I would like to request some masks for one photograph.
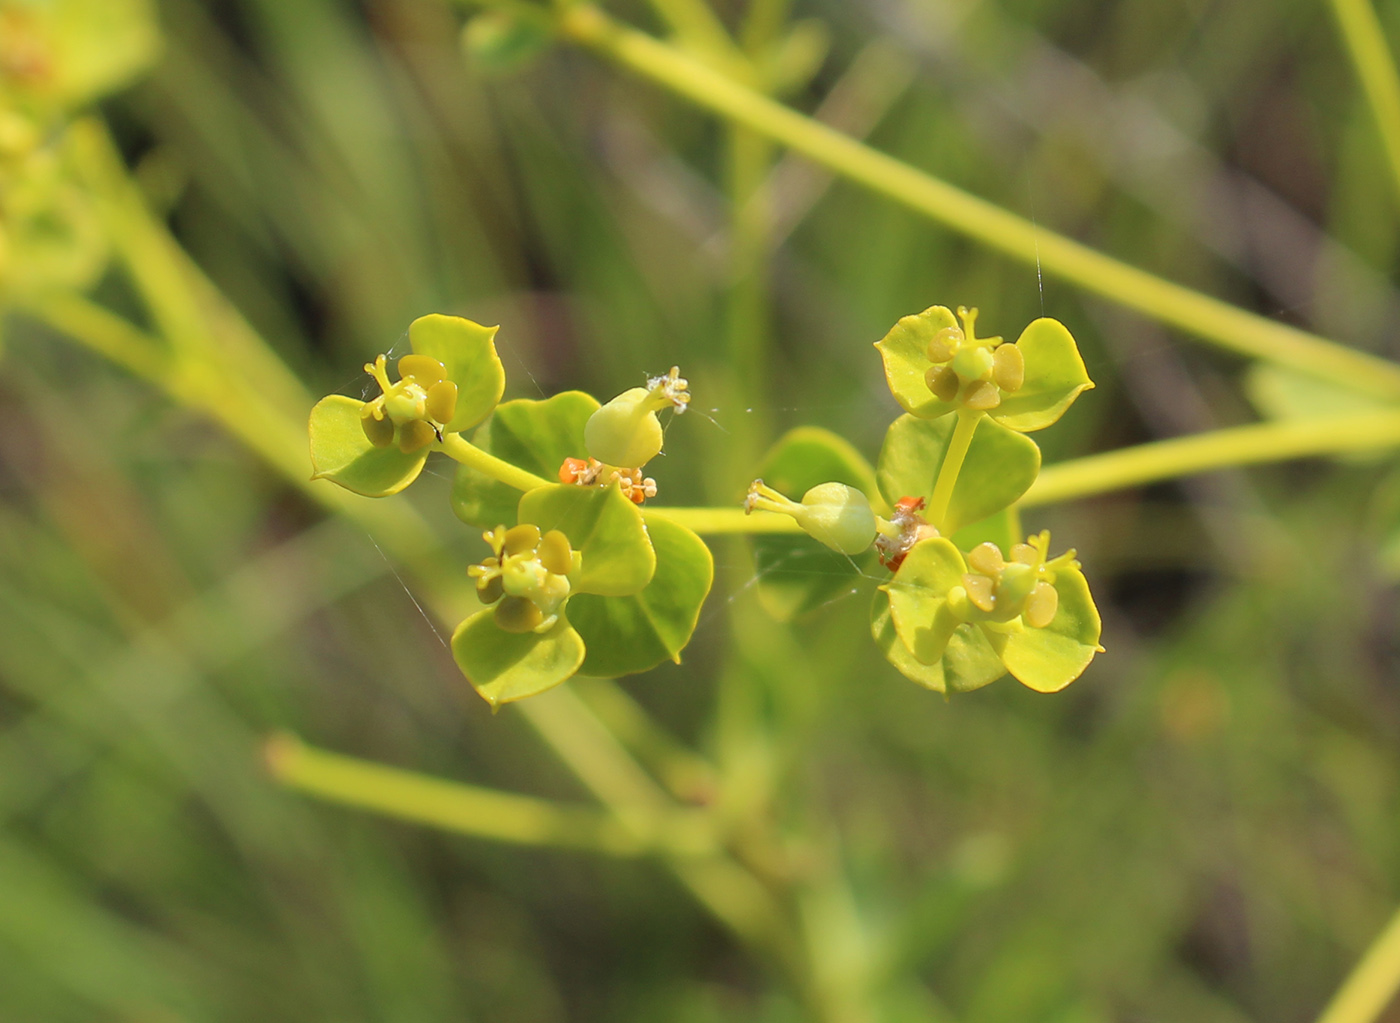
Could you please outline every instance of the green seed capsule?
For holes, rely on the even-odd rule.
[[[384,396],[384,409],[395,423],[403,424],[424,418],[426,411],[425,391],[414,384],[399,382]]]
[[[362,416],[361,420],[364,433],[374,447],[381,448],[390,446],[393,442],[395,431],[394,423],[388,418],[375,418],[372,413]],[[370,407],[366,406],[367,413]]]
[[[873,543],[877,530],[876,520],[867,498],[861,491],[840,483],[830,482],[813,487],[804,494],[800,507],[793,510],[793,516],[807,533],[827,546],[844,554],[853,555],[863,552]]]
[[[994,363],[994,357],[990,349],[981,345],[968,345],[960,348],[952,360],[952,367],[963,381],[981,380],[990,376]]]
[[[930,367],[925,373],[925,382],[929,389],[940,401],[951,402],[956,398],[961,382],[957,374],[949,365],[936,365]]]
[[[505,592],[511,596],[528,597],[540,592],[547,580],[548,574],[543,565],[532,557],[524,555],[518,555],[504,561],[502,568],[502,576]]]
[[[538,607],[530,600],[522,597],[506,596],[496,606],[494,617],[496,624],[505,631],[513,633],[524,633],[532,630],[543,622],[544,616]]]
[[[663,443],[663,433],[647,388],[633,388],[616,397],[593,413],[585,425],[584,438],[589,455],[605,464],[621,468],[640,468],[660,453]]]
[[[1046,628],[1053,620],[1058,608],[1058,594],[1052,585],[1045,581],[1040,581],[1031,592],[1023,611],[1023,618],[1026,624],[1034,628]]]
[[[993,355],[993,378],[998,387],[1008,393],[1018,391],[1024,383],[1025,366],[1024,358],[1019,348],[1014,344],[1002,344],[995,349]]]
[[[1019,606],[1030,594],[1037,583],[1037,574],[1032,566],[1014,562],[1005,566],[997,588],[998,596],[1004,606]]]

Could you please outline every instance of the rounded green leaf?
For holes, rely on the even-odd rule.
[[[1061,690],[1081,675],[1100,648],[1101,620],[1082,572],[1076,569],[1059,569],[1056,574],[1055,587],[1059,599],[1055,618],[1044,628],[1017,627],[1005,632],[996,631],[993,627],[984,627],[987,638],[1011,674],[1028,687],[1039,692],[1050,693]]]
[[[464,318],[441,314],[432,314],[414,319],[409,328],[410,345],[415,353],[432,357],[444,365],[448,378],[459,387],[453,420],[445,426],[445,432],[455,432],[472,427],[483,420],[498,404],[504,392],[505,373],[493,342],[499,327],[486,327]]]
[[[925,381],[925,373],[931,365],[927,352],[928,343],[939,330],[959,325],[951,310],[941,306],[933,306],[918,314],[902,317],[875,346],[881,354],[888,384],[896,400],[909,414],[923,418],[936,418],[955,410],[956,404],[940,401],[929,389]]]
[[[872,562],[871,555],[844,556],[806,535],[777,534],[754,536],[750,542],[755,562],[757,594],[766,611],[782,622],[813,611],[851,589],[855,581]],[[831,480],[863,490],[877,506],[880,502],[874,471],[863,455],[841,436],[817,427],[799,427],[783,435],[764,457],[757,475],[777,490],[797,498],[813,487]]]
[[[1073,337],[1063,324],[1053,318],[1041,317],[1027,326],[1016,343],[1024,358],[1025,372],[1023,385],[1014,392],[1003,392],[1000,405],[990,411],[989,415],[1002,425],[1018,432],[1030,432],[1050,426],[1059,418],[1081,392],[1093,387]]]
[[[1013,505],[987,518],[958,529],[952,537],[954,545],[961,551],[970,551],[983,542],[994,542],[1003,552],[1008,552],[1012,546],[1020,542],[1026,537],[1022,530],[1018,508]]]
[[[871,626],[872,635],[888,661],[906,677],[930,689],[947,694],[969,692],[995,681],[1006,673],[1006,669],[979,629],[970,625],[959,626],[953,633],[942,658],[936,664],[928,665],[919,662],[899,637],[892,619],[888,594],[878,590],[872,607]]]
[[[493,707],[541,693],[557,685],[576,673],[586,654],[583,641],[562,615],[554,626],[545,633],[509,633],[496,626],[493,608],[484,608],[463,621],[454,632],[451,644],[453,655],[459,667],[478,693]]]
[[[328,479],[356,493],[371,497],[387,496],[401,491],[418,476],[428,456],[427,447],[406,455],[395,446],[376,448],[370,443],[361,424],[361,410],[365,403],[345,396],[333,395],[320,400],[312,410],[309,425],[311,458],[313,469],[312,479]]]
[[[977,426],[951,498],[945,522],[946,532],[954,532],[998,513],[1018,500],[1036,479],[1040,466],[1040,451],[1034,441],[985,417]],[[877,474],[880,490],[890,504],[905,496],[930,497],[954,430],[957,417],[950,415],[932,421],[905,414],[891,424],[880,453]]]
[[[639,509],[623,495],[616,484],[603,488],[554,484],[530,490],[520,498],[517,521],[537,524],[542,532],[559,528],[582,555],[581,569],[569,577],[574,593],[591,593],[603,596],[627,596],[642,590],[652,578],[657,560]]]
[[[473,445],[499,458],[549,480],[555,480],[565,457],[584,457],[583,431],[585,422],[600,405],[594,397],[579,391],[566,391],[545,400],[514,400],[498,405],[488,419],[479,426],[472,437]],[[450,499],[456,515],[467,523],[487,530],[500,524],[515,525],[520,491],[465,465],[459,465]]]
[[[713,559],[707,546],[693,531],[654,515],[645,523],[658,560],[651,581],[638,593],[620,598],[581,594],[572,597],[568,605],[570,620],[585,642],[587,653],[579,673],[601,677],[614,677],[648,670],[667,660],[680,661],[680,651],[688,644],[713,581]]]
[[[944,607],[949,591],[960,583],[967,568],[963,556],[950,540],[940,537],[919,542],[910,550],[892,579],[881,587],[889,594],[891,614],[898,636],[921,663],[932,664],[940,660],[957,622],[949,619]]]

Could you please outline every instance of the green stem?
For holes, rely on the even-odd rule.
[[[1317,1023],[1370,1023],[1379,1018],[1400,988],[1400,912],[1396,912],[1317,1019]]]
[[[290,735],[277,735],[268,741],[264,751],[269,770],[280,783],[319,798],[471,836],[516,844],[566,847],[622,856],[638,856],[654,850],[611,815],[591,808],[562,806],[540,799],[431,778],[423,775],[309,747]]]
[[[1318,455],[1330,455],[1400,446],[1400,411],[1366,413],[1255,424],[1151,443],[1047,466],[1020,502],[1022,506],[1042,505],[1213,470]]]
[[[1379,20],[1369,0],[1332,0],[1332,6],[1340,27],[1344,43],[1362,86],[1376,123],[1395,184],[1400,196],[1400,79]]]
[[[660,518],[683,526],[703,535],[740,534],[794,534],[804,532],[791,516],[762,511],[747,514],[740,508],[650,507],[643,507],[644,518]]]
[[[455,460],[509,486],[525,491],[548,485],[552,482],[477,448],[458,434],[446,434],[437,449]]]
[[[960,408],[957,413],[956,425],[943,460],[940,466],[934,488],[928,504],[927,517],[941,532],[946,532],[944,525],[953,491],[978,424],[985,415],[983,411]]]
[[[1293,367],[1301,372],[1384,397],[1400,397],[1400,365],[1347,348],[1291,326],[1269,320],[1134,267],[1028,221],[901,162],[766,97],[656,39],[619,24],[589,4],[571,7],[560,19],[563,34],[709,110],[771,138],[833,170],[993,248],[1032,264],[1037,262],[1051,274],[1237,353]]]

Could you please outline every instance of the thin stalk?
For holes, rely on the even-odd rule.
[[[541,799],[447,781],[310,747],[290,735],[277,735],[267,742],[264,755],[271,774],[282,784],[318,798],[470,836],[514,844],[572,848],[625,857],[637,856],[656,851],[611,815],[589,807],[566,807]]]
[[[953,491],[978,424],[985,415],[983,411],[960,408],[957,413],[957,421],[944,458],[940,466],[927,511],[927,519],[945,533],[945,521]]]
[[[1400,78],[1380,22],[1369,0],[1332,0],[1332,7],[1337,18],[1344,44],[1359,79],[1377,126],[1397,192],[1400,198]]]
[[[1042,505],[1213,470],[1310,456],[1338,454],[1400,446],[1400,410],[1254,424],[1151,443],[1056,464],[1045,468],[1022,500],[1021,506]]]
[[[742,124],[885,196],[894,199],[967,236],[1027,263],[1039,262],[1044,271],[1242,355],[1289,366],[1309,375],[1338,382],[1354,390],[1391,398],[1400,396],[1400,366],[1249,312],[1137,268],[1032,223],[989,202],[961,190],[774,101],[656,39],[618,23],[591,5],[579,4],[561,15],[560,32],[615,62],[736,123]]]
[[[552,482],[503,460],[476,447],[456,433],[445,435],[437,449],[460,463],[471,467],[494,479],[520,490],[524,491],[547,485]]]
[[[1392,1001],[1400,987],[1400,912],[1396,912],[1320,1015],[1316,1023],[1373,1023]]]

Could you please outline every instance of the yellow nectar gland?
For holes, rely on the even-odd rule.
[[[1052,622],[1058,609],[1059,597],[1054,585],[1057,569],[1079,568],[1072,549],[1052,560],[1046,561],[1050,533],[1043,532],[1024,543],[1012,545],[1009,561],[995,543],[985,541],[966,555],[969,571],[962,576],[961,585],[953,588],[949,595],[949,607],[961,620],[979,619],[1005,623],[1018,618],[1029,628],[1045,628]]]
[[[977,338],[974,330],[978,310],[959,306],[958,315],[964,325],[946,327],[938,331],[928,343],[926,353],[932,364],[925,373],[925,383],[937,399],[950,403],[957,401],[965,408],[984,411],[999,407],[1004,394],[1018,391],[1024,383],[1024,358],[1016,344],[1004,344],[1001,337]]]
[[[405,453],[412,453],[442,438],[442,430],[455,414],[458,392],[457,383],[447,379],[446,366],[426,355],[410,354],[400,358],[397,364],[400,380],[393,384],[388,379],[386,355],[380,354],[374,362],[365,364],[364,370],[374,377],[381,389],[381,395],[363,405],[361,421],[366,436],[375,447],[387,447],[394,443]]]
[[[478,598],[484,603],[495,606],[494,618],[498,626],[509,633],[546,632],[556,624],[561,610],[571,591],[568,577],[581,566],[581,553],[573,550],[566,536],[559,529],[543,534],[535,524],[522,523],[509,528],[502,525],[482,535],[494,552],[481,563],[469,567],[468,574],[476,580]]]

